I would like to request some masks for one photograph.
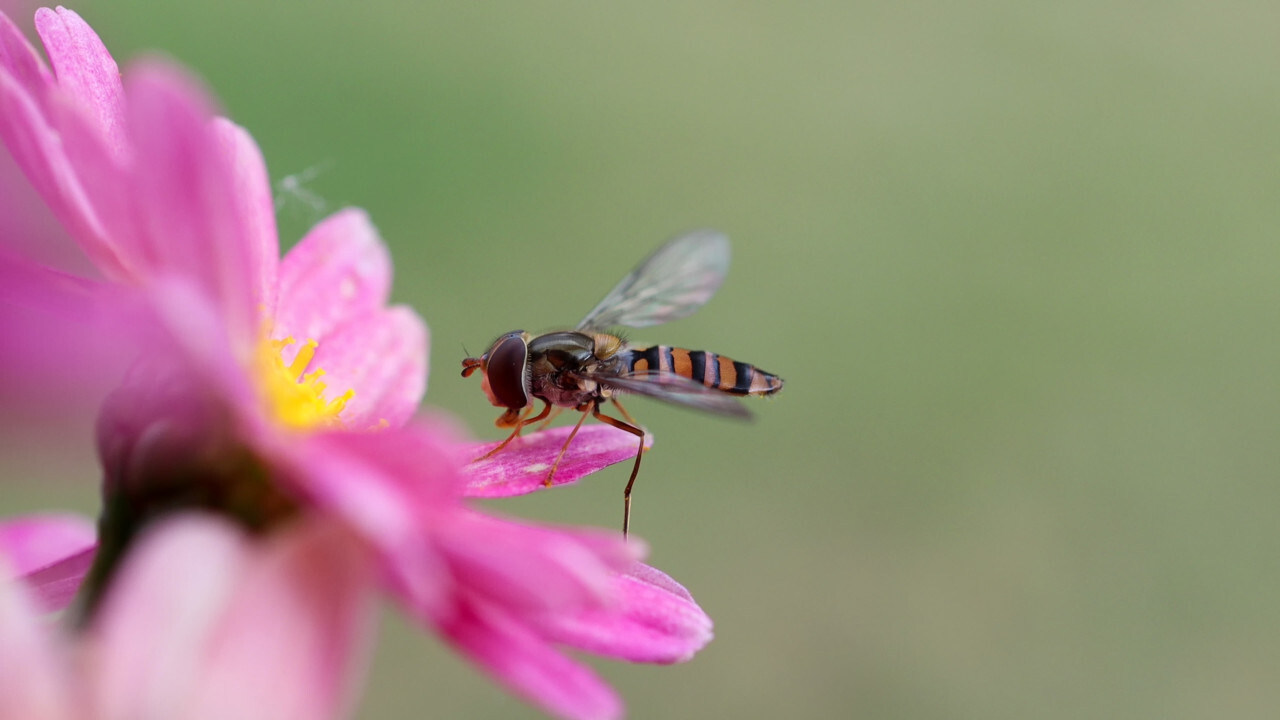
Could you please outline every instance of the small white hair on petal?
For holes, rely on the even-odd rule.
[[[322,197],[305,186],[330,169],[333,161],[324,161],[293,174],[283,177],[276,183],[275,202],[275,210],[279,213],[289,208],[302,208],[309,215],[311,220],[317,220],[328,211],[329,203]]]

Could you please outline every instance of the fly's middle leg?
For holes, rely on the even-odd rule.
[[[583,414],[579,419],[561,448],[548,474],[544,480],[544,487],[550,487],[555,473],[567,450],[589,413],[589,410],[583,410]]]

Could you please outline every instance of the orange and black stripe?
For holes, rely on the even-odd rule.
[[[658,345],[645,348],[630,349],[629,369],[633,372],[673,373],[693,380],[713,389],[735,395],[769,395],[781,390],[783,383],[782,379],[749,364],[741,362],[710,352]]]

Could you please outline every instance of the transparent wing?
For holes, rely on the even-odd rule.
[[[730,257],[729,240],[724,234],[710,230],[701,230],[682,235],[664,244],[622,280],[577,326],[578,330],[606,329],[614,326],[645,327],[663,323],[688,316],[708,301],[721,285],[728,271]]]
[[[691,379],[668,373],[638,373],[610,378],[592,377],[601,385],[622,392],[641,395],[677,405],[716,414],[743,419],[751,418],[751,412],[734,397],[713,390]]]

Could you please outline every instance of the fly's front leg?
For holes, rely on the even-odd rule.
[[[563,407],[552,407],[552,413],[548,414],[546,419],[542,421],[544,423],[533,429],[535,433],[539,433],[546,429],[548,425],[552,424],[552,420],[556,419],[558,415],[564,412]],[[533,419],[529,421],[532,423]]]
[[[534,418],[525,419],[513,410],[509,410],[496,421],[499,428],[514,425],[514,429],[510,435],[497,446],[472,462],[474,462],[488,458],[505,448],[510,442],[520,436],[521,431],[524,426],[537,422],[547,417],[551,409],[550,401],[543,400],[545,408]]]
[[[636,435],[639,440],[639,444],[635,462],[628,482],[624,491],[624,513],[623,530],[624,538],[628,536],[632,489],[636,479],[644,451],[644,441],[645,431],[635,425],[601,414],[598,401],[593,407],[592,414],[601,421],[614,427]],[[623,414],[630,418],[629,414],[622,410]]]

